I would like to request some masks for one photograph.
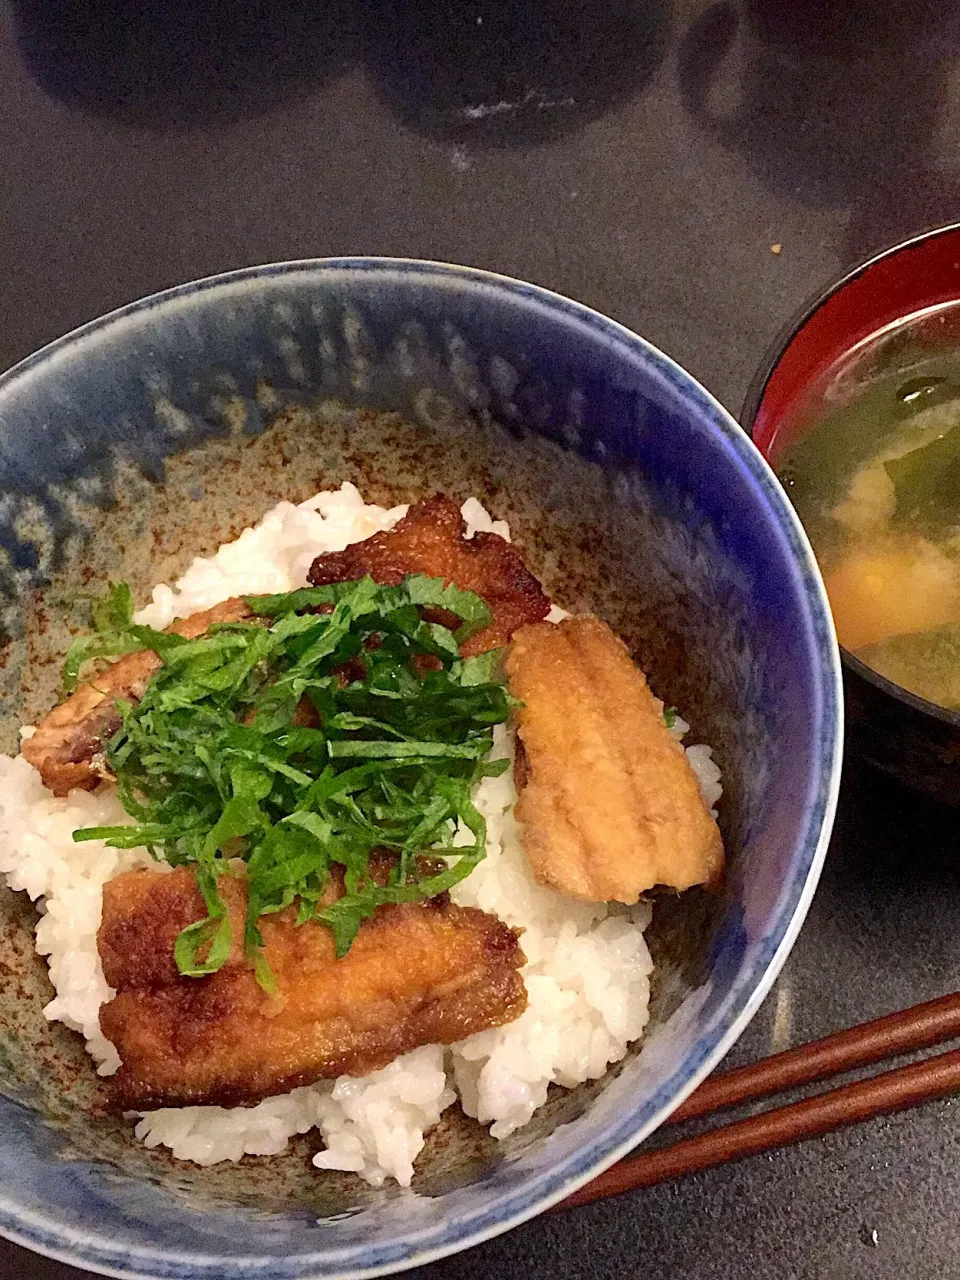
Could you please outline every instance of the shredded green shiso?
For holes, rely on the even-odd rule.
[[[298,903],[297,921],[321,920],[332,929],[338,957],[347,952],[362,921],[382,905],[435,897],[465,878],[485,855],[485,822],[470,798],[476,781],[505,771],[507,760],[488,761],[494,726],[505,721],[512,703],[500,671],[499,650],[462,660],[458,645],[490,623],[490,611],[480,596],[419,574],[394,587],[379,586],[370,579],[246,599],[256,619],[216,625],[193,641],[134,624],[132,595],[126,583],[115,586],[93,612],[96,632],[73,643],[65,661],[64,688],[75,687],[86,661],[150,647],[163,661],[138,703],[117,702],[123,723],[103,751],[132,824],[75,830],[75,841],[101,839],[118,849],[145,845],[156,858],[194,868],[209,916],[180,932],[175,949],[177,967],[185,976],[203,976],[222,968],[232,949],[231,923],[217,884],[237,857],[246,863],[248,904],[243,943],[262,986],[271,990],[273,980],[262,954],[259,917]],[[398,857],[385,885],[375,884],[369,872],[370,854],[381,848]],[[344,893],[333,905],[320,905],[333,863],[343,866]],[[456,631],[423,619],[422,606],[438,606],[459,619]],[[417,855],[437,851],[449,861],[444,871],[420,874]],[[313,705],[320,728],[293,723],[302,699]]]

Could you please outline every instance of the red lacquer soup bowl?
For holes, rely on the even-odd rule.
[[[891,344],[907,332],[922,345],[929,339],[941,347],[951,343],[960,351],[960,305],[960,273],[960,223],[922,234],[869,259],[823,291],[781,335],[753,381],[739,420],[775,469],[786,451],[827,409],[856,394],[868,363],[890,358]],[[941,801],[960,806],[960,713],[942,708],[910,692],[872,670],[846,649],[842,649],[848,750],[887,773]]]

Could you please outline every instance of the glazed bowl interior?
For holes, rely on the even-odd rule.
[[[613,323],[550,293],[481,273],[414,263],[346,260],[262,267],[170,291],[94,323],[32,357],[0,381],[0,602],[3,610],[2,749],[16,750],[18,725],[35,720],[56,696],[58,665],[71,631],[85,622],[89,592],[105,579],[130,581],[140,597],[255,521],[270,506],[353,480],[368,500],[390,503],[442,491],[462,499],[474,493],[510,527],[556,602],[600,613],[625,635],[659,696],[683,709],[693,740],[713,744],[725,778],[720,818],[731,866],[721,894],[692,893],[657,906],[650,939],[657,963],[650,1035],[601,1081],[553,1094],[528,1127],[499,1144],[452,1108],[428,1141],[412,1190],[373,1189],[350,1175],[319,1175],[310,1165],[316,1134],[294,1141],[286,1155],[200,1169],[138,1146],[127,1122],[90,1115],[94,1076],[78,1038],[41,1015],[52,990],[33,947],[34,911],[21,895],[0,891],[6,961],[0,970],[0,1231],[81,1266],[125,1276],[294,1277],[375,1273],[424,1261],[499,1232],[562,1197],[647,1135],[720,1058],[757,1007],[791,944],[812,894],[833,817],[841,736],[837,651],[818,573],[789,503],[748,439],[716,403],[668,359]]]
[[[856,400],[877,376],[887,377],[901,366],[906,379],[919,350],[960,352],[960,225],[929,231],[883,252],[848,273],[808,305],[777,340],[753,382],[741,413],[741,421],[767,460],[776,468],[786,450],[825,414]],[[940,801],[960,806],[960,771],[955,764],[960,750],[960,715],[903,688],[842,647],[849,748],[873,765]]]

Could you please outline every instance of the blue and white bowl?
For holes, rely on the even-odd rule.
[[[713,743],[726,782],[721,817],[731,870],[719,899],[696,893],[659,907],[651,935],[658,965],[649,1035],[604,1081],[553,1096],[529,1126],[497,1147],[467,1122],[448,1122],[430,1146],[412,1191],[374,1190],[347,1175],[317,1175],[301,1145],[288,1156],[201,1171],[138,1147],[124,1123],[90,1115],[94,1076],[77,1038],[41,1017],[50,989],[32,945],[33,912],[18,894],[0,894],[6,962],[0,984],[0,1232],[34,1250],[104,1274],[184,1280],[278,1280],[373,1275],[426,1262],[502,1232],[564,1198],[648,1136],[725,1055],[763,999],[791,947],[810,903],[828,840],[837,792],[842,731],[838,652],[819,573],[792,509],[755,447],[719,404],[669,358],[615,323],[554,293],[482,272],[412,261],[349,259],[268,265],[189,284],[126,307],[53,343],[0,378],[0,604],[5,642],[0,701],[3,750],[16,750],[16,728],[51,704],[70,611],[91,580],[124,576],[142,591],[237,532],[275,502],[352,479],[371,500],[402,500],[436,491],[477,495],[507,519],[554,597],[570,609],[595,608],[627,636],[659,695],[683,708],[699,740]]]

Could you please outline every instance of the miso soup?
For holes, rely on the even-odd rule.
[[[862,344],[824,380],[806,414],[787,435],[793,438],[774,463],[806,529],[822,569],[841,644],[879,673],[912,692],[945,708],[960,710],[960,306],[951,303],[894,327]]]

